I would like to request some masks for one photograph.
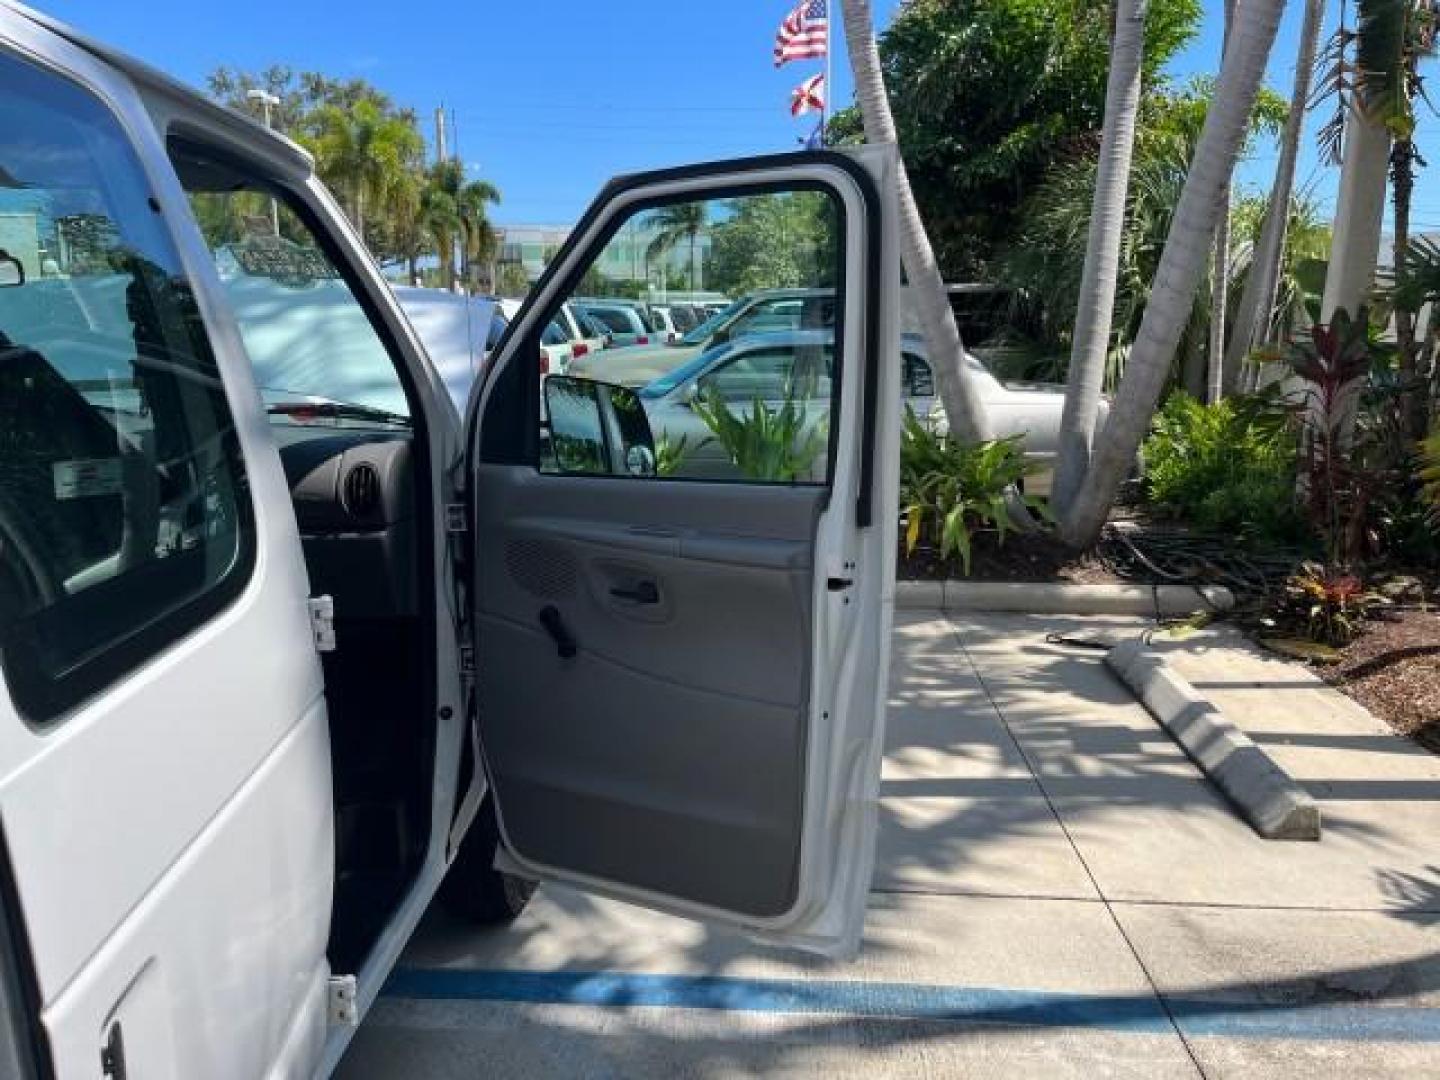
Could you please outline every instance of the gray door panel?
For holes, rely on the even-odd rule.
[[[821,488],[740,486],[543,475],[526,466],[482,466],[479,471],[478,657],[482,725],[506,837],[519,858],[755,916],[783,915],[793,904],[800,846],[809,687],[813,533],[825,494]],[[575,644],[575,655],[565,658],[541,619],[552,607]]]

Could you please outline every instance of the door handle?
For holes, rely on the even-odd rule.
[[[614,598],[630,603],[645,605],[654,605],[659,603],[660,599],[659,589],[655,582],[646,580],[638,581],[632,588],[610,588],[610,595]]]
[[[578,643],[566,625],[558,609],[552,605],[547,605],[538,613],[538,620],[549,635],[556,646],[558,655],[563,659],[572,659],[578,654]]]

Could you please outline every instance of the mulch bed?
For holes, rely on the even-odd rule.
[[[1342,663],[1320,671],[1326,680],[1359,702],[1402,735],[1407,735],[1432,751],[1440,754],[1440,610],[1403,610],[1388,613],[1386,619],[1370,622],[1359,639],[1343,650]]]
[[[1003,544],[997,544],[992,534],[981,534],[975,539],[971,572],[966,580],[993,582],[1066,582],[1082,583],[1113,582],[1120,580],[1092,555],[1079,555],[1051,536],[1014,534],[1007,536]],[[932,546],[918,545],[912,555],[906,557],[902,535],[897,576],[902,580],[932,581],[963,576],[957,559],[940,562]]]

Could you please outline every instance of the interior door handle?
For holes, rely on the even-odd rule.
[[[659,604],[660,598],[659,588],[654,581],[640,581],[630,588],[610,588],[610,596],[631,603],[647,605]]]
[[[573,659],[578,654],[578,643],[566,625],[558,609],[551,604],[539,611],[538,620],[556,645],[558,655],[563,659]]]

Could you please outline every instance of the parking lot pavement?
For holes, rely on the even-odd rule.
[[[1258,840],[1092,654],[1045,644],[1045,631],[1134,627],[1120,619],[1063,624],[1024,616],[945,617],[915,613],[898,618],[876,876],[864,947],[854,963],[836,964],[757,946],[735,935],[547,886],[511,928],[479,932],[432,911],[341,1065],[340,1077],[672,1076],[1297,1077],[1440,1077],[1440,869],[1433,815],[1440,804],[1440,765],[1309,687],[1280,744],[1293,746],[1327,813],[1327,838],[1313,845]],[[1248,667],[1223,637],[1200,637],[1180,659],[1192,681],[1227,682],[1232,712],[1268,678],[1276,702],[1295,669]]]

